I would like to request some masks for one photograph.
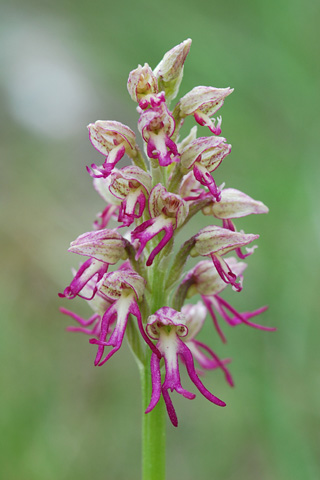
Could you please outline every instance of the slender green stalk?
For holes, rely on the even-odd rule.
[[[166,460],[165,455],[166,441],[166,419],[165,406],[162,396],[154,409],[147,414],[144,413],[150,402],[152,390],[150,362],[152,352],[147,348],[144,365],[140,365],[140,369],[142,389],[142,405],[143,409],[142,418],[142,480],[165,480],[165,468]],[[148,269],[149,283],[151,286],[149,301],[151,314],[166,304],[165,290],[164,286],[165,282],[165,271],[159,266],[161,254],[155,258],[153,265]]]
[[[165,406],[162,397],[154,409],[150,413],[146,414],[144,412],[148,405],[151,397],[151,382],[150,361],[151,353],[148,352],[146,365],[140,368],[142,389],[142,403],[143,407],[142,420],[142,480],[165,480],[165,456],[166,432],[165,428],[166,424]]]

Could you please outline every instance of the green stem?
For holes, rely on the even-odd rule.
[[[140,365],[142,392],[143,415],[142,426],[142,480],[165,480],[165,454],[166,426],[166,417],[165,406],[162,396],[154,409],[147,414],[144,413],[149,404],[151,398],[152,388],[150,362],[152,353],[150,349],[147,349],[144,364]],[[161,266],[161,253],[154,260],[153,265],[148,268],[148,282],[150,286],[149,301],[151,315],[166,304],[166,300],[164,286],[165,280],[165,271]],[[151,249],[152,245],[147,246]]]
[[[173,170],[172,174],[171,179],[168,186],[168,191],[173,192],[175,192],[174,193],[179,191],[179,187],[182,179],[183,177],[183,173],[182,175],[180,164],[176,164]]]
[[[165,426],[166,418],[164,402],[162,398],[151,412],[147,414],[144,413],[150,401],[152,387],[151,382],[150,361],[151,353],[148,352],[146,365],[140,368],[141,375],[143,415],[142,420],[142,480],[165,480],[165,456],[166,434]]]

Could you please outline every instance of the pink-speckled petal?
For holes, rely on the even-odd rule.
[[[71,242],[70,247],[68,251],[93,258],[101,262],[112,264],[117,263],[120,259],[125,257],[126,255],[125,249],[127,242],[121,235],[114,230],[106,229],[102,229],[84,233],[78,237],[75,241]]]
[[[259,238],[259,235],[251,234],[247,234],[240,232],[234,232],[224,228],[215,225],[211,225],[200,230],[196,236],[196,241],[194,249],[191,252],[191,256],[201,255],[208,256],[212,254],[223,255],[237,248],[247,245],[258,238]]]
[[[107,156],[114,148],[116,146],[122,143],[125,147],[128,154],[135,152],[135,134],[128,126],[116,121],[103,121],[99,120],[92,124],[88,125],[90,143],[102,154]]]
[[[234,91],[230,87],[224,88],[219,88],[204,86],[195,87],[183,97],[180,99],[179,103],[181,115],[182,117],[193,114],[197,111],[200,111],[210,116],[214,115],[222,106],[225,98]]]
[[[143,67],[140,65],[134,70],[130,72],[127,84],[128,91],[132,99],[133,100],[142,103],[144,98],[157,93],[158,91],[157,79],[149,65],[146,62]]]
[[[217,218],[222,219],[231,219],[243,217],[252,214],[259,214],[268,213],[269,209],[260,201],[255,200],[239,190],[231,188],[222,189],[220,204],[214,203],[204,208],[204,214],[211,214]]]

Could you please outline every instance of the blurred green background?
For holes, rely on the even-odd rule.
[[[66,252],[70,241],[89,229],[103,202],[94,191],[84,165],[101,160],[88,141],[86,125],[98,119],[116,119],[136,130],[137,112],[125,88],[129,71],[146,61],[154,68],[167,50],[189,37],[193,39],[180,92],[181,96],[197,85],[232,86],[235,90],[222,109],[222,133],[233,146],[232,154],[222,163],[215,178],[243,191],[269,205],[270,215],[238,220],[237,227],[260,235],[259,248],[249,262],[243,293],[230,295],[234,307],[248,311],[267,303],[269,307],[260,322],[279,328],[275,334],[243,327],[232,329],[222,325],[229,342],[222,346],[208,321],[202,338],[212,336],[211,344],[220,356],[232,358],[231,370],[237,386],[230,390],[219,371],[208,374],[204,384],[229,405],[219,410],[200,395],[192,402],[174,396],[180,423],[178,430],[168,425],[168,479],[279,480],[320,479],[319,272],[319,61],[317,32],[320,10],[318,2],[288,0],[252,1],[165,0],[161,2],[97,1],[14,1],[1,5],[0,29],[1,161],[1,244],[1,399],[0,403],[1,447],[0,477],[6,480],[82,480],[86,479],[135,480],[140,478],[140,391],[138,371],[126,346],[103,368],[93,368],[95,348],[89,345],[87,337],[63,331],[70,322],[57,311],[61,304],[89,317],[90,311],[84,301],[62,302],[57,295],[71,280],[70,266],[77,266],[79,259]],[[190,234],[201,225],[192,223]]]

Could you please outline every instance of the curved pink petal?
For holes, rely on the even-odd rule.
[[[197,340],[192,340],[192,341],[199,349],[203,349],[205,351],[212,357],[213,361],[204,356],[208,361],[206,362],[202,362],[200,363],[198,358],[198,361],[201,367],[205,369],[217,368],[221,368],[225,375],[226,380],[229,384],[230,386],[234,386],[234,383],[231,375],[229,371],[225,366],[226,361],[222,361],[213,351],[209,346]]]
[[[146,414],[150,412],[157,404],[160,399],[161,395],[161,378],[160,363],[160,359],[153,353],[151,356],[150,366],[151,370],[152,393],[151,399],[149,404],[146,410],[145,411]]]
[[[114,316],[116,316],[117,312],[115,306],[114,302],[106,311],[103,316],[101,323],[101,330],[99,339],[90,339],[88,343],[98,345],[98,349],[94,363],[96,367],[101,360],[102,356],[104,352],[104,347],[109,346],[109,342],[106,342],[105,339],[108,334],[110,325],[112,322]]]
[[[240,323],[244,323],[249,326],[262,330],[269,331],[275,331],[277,327],[268,327],[258,324],[249,321],[248,319],[259,314],[264,312],[268,307],[263,307],[253,312],[244,313],[240,313],[236,310],[227,302],[223,298],[216,296],[220,310],[219,312],[228,323],[232,326],[236,325]],[[234,316],[234,318],[230,317],[225,310],[225,309],[229,310]]]
[[[109,222],[112,218],[116,218],[115,216],[115,212],[119,209],[119,205],[107,205],[103,212],[98,214],[97,217],[98,219],[94,221],[93,227],[97,230],[103,229],[107,227]]]
[[[226,338],[223,333],[217,320],[217,318],[214,312],[210,301],[210,297],[204,296],[202,296],[202,298],[213,320],[213,322],[218,334],[220,337],[223,343],[226,343]]]
[[[72,299],[78,296],[87,300],[91,300],[95,295],[98,288],[94,286],[92,296],[89,298],[84,297],[79,293],[86,285],[95,275],[97,276],[95,284],[97,284],[103,276],[108,270],[109,264],[96,260],[92,258],[88,258],[80,267],[69,286],[65,288],[64,292],[58,294],[60,298],[65,298]]]
[[[195,163],[194,167],[193,168],[194,175],[195,177],[200,183],[208,188],[212,196],[214,197],[215,201],[219,202],[221,199],[221,193],[219,189],[218,189],[214,180],[212,176],[209,171],[206,170],[205,167],[201,166],[201,169],[199,164]]]
[[[136,259],[139,258],[148,241],[149,241],[164,230],[165,234],[156,247],[153,249],[148,258],[146,264],[148,266],[152,265],[153,261],[155,257],[164,247],[170,240],[173,236],[174,230],[172,223],[169,219],[163,221],[162,219],[157,218],[153,218],[144,222],[140,225],[131,233],[132,238],[140,240],[140,245],[136,255]]]
[[[169,418],[173,426],[177,427],[178,425],[178,421],[176,413],[171,399],[169,394],[167,390],[163,389],[162,392],[163,397],[165,402],[166,407]]]
[[[192,355],[188,347],[184,343],[183,341],[177,338],[178,343],[179,353],[183,356],[189,376],[192,381],[205,398],[206,398],[211,402],[219,406],[226,406],[226,403],[224,402],[207,390],[200,380],[196,373],[195,369]]]
[[[223,267],[220,261],[216,255],[212,254],[211,253],[211,257],[213,261],[215,268],[216,268],[218,273],[223,281],[228,284],[231,284],[234,288],[238,292],[242,290],[242,286],[241,283],[237,283],[236,281],[237,277],[231,270],[228,265],[226,261],[224,261],[224,263],[227,268],[223,268]]]
[[[137,302],[134,300],[130,306],[129,309],[129,313],[132,313],[137,319],[138,327],[142,336],[145,341],[149,346],[153,352],[159,359],[161,358],[161,354],[157,348],[152,342],[147,335],[143,327],[142,319],[141,315]]]

